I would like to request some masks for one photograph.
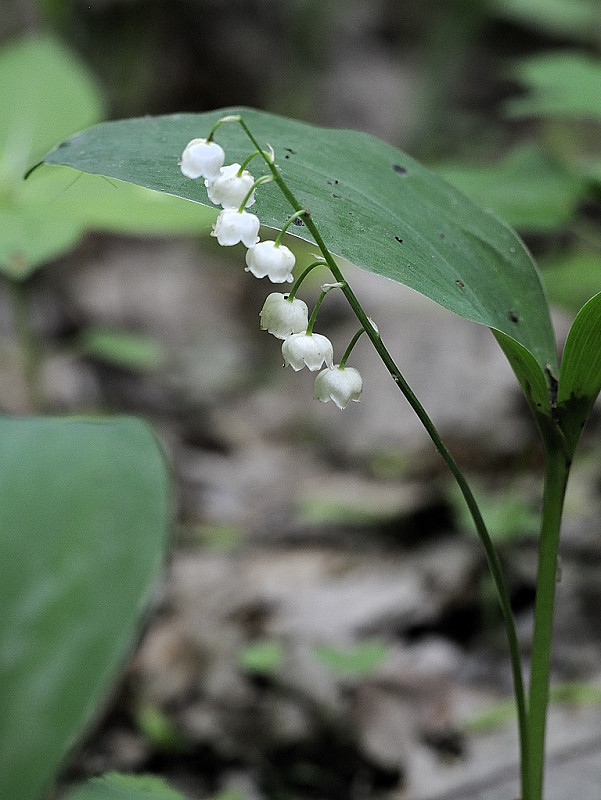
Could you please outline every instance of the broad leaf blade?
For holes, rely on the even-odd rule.
[[[559,379],[557,401],[563,428],[572,450],[574,449],[594,403],[601,389],[601,292],[589,300],[579,312],[569,332],[564,349]]]
[[[165,465],[153,435],[141,421],[125,418],[102,421],[74,419],[0,419],[0,609],[0,797],[15,800],[37,800],[55,777],[62,759],[91,717],[127,651],[161,566],[169,519],[169,499]]]
[[[106,175],[179,196],[205,205],[209,203],[202,181],[190,181],[182,176],[176,164],[186,143],[192,138],[205,135],[222,115],[239,111],[260,143],[273,145],[282,174],[300,202],[310,208],[314,220],[331,251],[362,268],[405,284],[464,317],[504,332],[532,353],[540,368],[556,362],[554,338],[541,280],[528,252],[513,231],[407,155],[373,137],[357,132],[324,129],[248,109],[226,109],[199,115],[180,115],[117,121],[98,125],[65,141],[45,158],[46,163],[71,166],[83,171]],[[275,183],[262,186],[254,209],[264,225],[280,230],[290,212]],[[251,151],[250,143],[238,124],[222,125],[216,138],[226,149],[228,161],[242,161]],[[293,234],[311,242],[306,228],[294,226]],[[258,175],[260,166],[252,162]]]

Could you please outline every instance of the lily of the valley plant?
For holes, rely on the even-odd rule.
[[[220,245],[245,247],[244,268],[255,277],[290,286],[289,292],[269,292],[260,314],[260,327],[282,341],[283,364],[316,372],[314,398],[344,408],[361,397],[363,382],[358,371],[346,363],[359,337],[365,333],[394,381],[418,417],[451,472],[465,500],[486,556],[504,620],[513,679],[520,748],[520,800],[542,800],[554,606],[560,528],[568,474],[580,435],[601,388],[601,292],[593,297],[576,316],[559,362],[548,306],[538,271],[527,249],[512,230],[404,153],[364,133],[319,128],[250,109],[106,122],[70,138],[46,156],[45,163],[72,167],[176,195],[206,207],[221,206],[212,233]],[[491,330],[511,364],[531,410],[543,447],[545,467],[533,636],[527,685],[510,597],[499,557],[469,484],[348,283],[333,252],[363,269],[408,285],[448,309]],[[342,292],[358,321],[358,329],[339,360],[329,339],[314,330],[320,306],[333,290]],[[295,254],[282,241],[292,223],[300,226],[294,232],[318,251],[313,262],[295,279]],[[310,270],[328,270],[312,312],[297,294]],[[255,180],[248,168],[252,160],[263,164],[264,173]],[[274,239],[260,239],[261,224],[279,232]],[[257,137],[276,146],[262,147]],[[226,166],[226,151],[233,155]]]

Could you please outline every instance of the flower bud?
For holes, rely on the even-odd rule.
[[[282,347],[282,354],[284,358],[285,365],[290,365],[296,372],[306,366],[311,372],[320,369],[324,363],[331,368],[333,361],[333,347],[328,338],[319,334],[310,334],[300,332],[290,336],[284,340]]]
[[[244,211],[240,212],[234,209],[223,209],[218,216],[211,235],[215,237],[221,246],[232,246],[241,242],[247,247],[251,247],[259,241],[258,233],[260,228],[260,220],[254,215]]]
[[[254,184],[254,177],[245,169],[239,176],[240,164],[235,163],[224,167],[219,170],[219,175],[213,180],[206,179],[205,183],[210,201],[225,208],[231,208],[238,209]],[[246,202],[245,207],[251,206],[255,200],[254,190]]]
[[[183,174],[187,177],[193,179],[203,177],[209,180],[213,180],[219,176],[219,172],[225,160],[225,153],[222,147],[213,141],[208,141],[205,139],[197,138],[192,140],[186,145],[181,158],[180,167]]]
[[[260,325],[262,330],[266,330],[277,338],[285,339],[292,334],[305,332],[308,324],[308,308],[305,302],[297,298],[289,300],[287,295],[273,292],[266,299],[260,314]]]
[[[246,252],[246,271],[250,271],[256,278],[262,278],[266,276],[274,283],[293,282],[292,270],[295,264],[295,257],[291,250],[284,245],[276,245],[275,241],[267,240],[254,245]]]
[[[350,367],[339,368],[339,365],[334,365],[320,372],[316,378],[314,398],[324,403],[332,400],[340,410],[346,408],[350,401],[359,402],[363,387],[363,382],[360,374],[357,369]]]

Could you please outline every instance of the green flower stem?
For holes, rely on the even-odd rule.
[[[339,367],[340,369],[344,369],[349,356],[353,349],[360,336],[365,332],[365,328],[361,327],[354,335],[349,344],[340,362]]]
[[[322,291],[316,302],[309,319],[306,331],[307,335],[311,335],[313,330],[314,323],[320,306],[324,299],[328,291]]]
[[[327,267],[327,263],[322,260],[311,263],[308,267],[307,266],[301,274],[296,280],[287,298],[292,302],[300,286],[309,273],[314,269],[318,267]]]
[[[560,528],[565,494],[570,468],[570,459],[566,456],[562,437],[549,432],[550,428],[544,433],[545,447],[545,483],[542,514],[534,621],[529,699],[529,731],[530,775],[530,795],[527,800],[543,800],[546,725],[549,695],[550,662]]]
[[[454,477],[464,498],[483,546],[497,593],[504,621],[510,654],[517,711],[520,746],[521,790],[522,800],[540,800],[538,796],[530,794],[529,722],[522,673],[520,648],[510,599],[499,558],[485,524],[471,488],[427,413],[407,383],[362,307],[345,279],[312,220],[308,209],[304,221],[320,250],[335,280],[343,284],[342,289],[351,307],[392,377],[416,414]],[[303,208],[285,182],[273,162],[265,158],[274,180],[294,210],[300,212]],[[241,118],[240,124],[257,150],[262,148]]]
[[[246,205],[252,194],[259,185],[269,182],[273,180],[271,176],[265,175],[255,181],[245,196],[243,200],[238,209],[238,213],[242,213],[245,211]]]
[[[284,236],[291,224],[293,224],[295,220],[306,215],[307,213],[305,209],[302,209],[297,211],[289,217],[276,238],[274,247],[278,247],[281,243]]]

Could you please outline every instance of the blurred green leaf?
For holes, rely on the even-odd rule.
[[[91,719],[123,661],[160,573],[170,520],[170,498],[165,463],[151,430],[137,419],[115,418],[110,421],[50,418],[0,419],[0,698],[0,797],[15,800],[37,800],[52,783],[62,760]]]
[[[0,270],[13,280],[26,279],[42,264],[65,253],[75,245],[87,229],[104,230],[115,232],[154,235],[180,234],[195,235],[207,228],[216,217],[216,211],[189,203],[182,199],[119,181],[82,173],[76,174],[69,168],[39,168],[28,179],[13,186],[11,193],[0,203]]]
[[[484,208],[489,209],[514,227],[527,232],[553,230],[572,221],[579,202],[586,191],[587,183],[584,179],[567,170],[563,165],[532,144],[519,147],[498,163],[485,165],[445,164],[435,166],[435,171]]]
[[[520,367],[529,371],[520,378],[522,384],[535,382],[546,364],[557,365],[553,331],[539,275],[528,252],[514,232],[404,153],[366,134],[320,128],[249,109],[225,109],[204,114],[135,119],[101,124],[68,139],[45,158],[46,163],[72,166],[79,170],[113,177],[209,205],[203,183],[184,178],[176,164],[188,140],[207,134],[215,122],[226,113],[240,112],[260,142],[271,144],[288,184],[301,203],[308,207],[331,251],[366,270],[402,282],[462,316],[502,332],[532,354],[532,360],[521,360]],[[265,226],[280,230],[289,214],[276,184],[263,185],[254,209]],[[241,161],[253,149],[239,125],[232,124],[221,127],[216,138],[226,149],[230,161]],[[305,227],[294,226],[294,235],[311,242],[311,238]]]
[[[165,362],[167,355],[166,351],[162,344],[149,336],[99,328],[91,328],[82,333],[77,342],[78,349],[83,355],[95,358],[120,368],[137,371],[150,371],[158,369]]]
[[[216,211],[192,206],[185,201],[133,185],[89,175],[74,176],[72,169],[37,169],[26,182],[21,179],[27,167],[36,162],[47,149],[67,135],[98,120],[102,113],[102,105],[94,83],[82,64],[59,43],[47,37],[32,37],[0,50],[0,227],[0,270],[12,280],[25,280],[40,265],[66,252],[74,246],[86,230],[96,229],[143,234],[192,234],[215,219]]]
[[[588,301],[579,312],[569,332],[564,349],[559,377],[557,400],[558,411],[567,440],[570,452],[574,450],[593,405],[601,389],[601,291]]]
[[[149,702],[141,702],[136,706],[135,717],[138,728],[142,735],[151,743],[153,747],[164,752],[182,752],[187,749],[188,744],[182,735],[178,732],[169,718],[159,707]]]
[[[180,529],[178,541],[184,544],[190,543],[195,547],[200,546],[223,552],[232,552],[239,548],[245,539],[246,533],[243,528],[229,524],[207,524],[185,525]]]
[[[175,234],[198,234],[203,228],[207,230],[217,217],[217,209],[197,206],[179,198],[121,181],[83,173],[74,173],[72,169],[41,167],[34,171],[22,185],[20,192],[21,203],[25,206],[34,206],[40,213],[49,211],[57,215],[62,215],[72,223],[77,223],[81,227],[106,230],[114,232],[158,235]]]
[[[530,57],[517,62],[508,73],[522,84],[529,90],[526,96],[508,99],[505,103],[505,111],[510,117],[541,116],[601,120],[601,60],[595,57],[571,51],[546,53]]]
[[[598,0],[490,0],[490,9],[502,16],[540,31],[563,38],[567,36],[594,39],[601,22],[601,15]]]
[[[68,794],[67,800],[185,800],[184,795],[172,789],[160,778],[149,775],[134,776],[115,773],[110,773],[103,776],[92,779]]]
[[[538,511],[520,491],[499,494],[487,491],[482,488],[478,491],[478,502],[483,516],[486,520],[488,529],[495,542],[503,543],[536,539],[539,535],[540,523]],[[462,531],[475,536],[471,517],[459,492],[452,485],[450,492],[454,510],[458,518],[459,525]]]
[[[576,314],[585,303],[598,292],[601,285],[601,258],[599,253],[577,250],[554,259],[544,266],[542,273],[543,280],[550,300],[553,305],[564,307]]]
[[[250,643],[243,648],[238,654],[238,663],[242,670],[250,674],[259,675],[271,675],[278,671],[283,662],[285,654],[285,649],[283,644],[279,640],[271,639],[262,639]]]
[[[27,168],[38,161],[47,150],[66,136],[99,120],[102,116],[102,102],[97,87],[83,64],[57,41],[45,36],[32,36],[0,49],[0,182],[0,188],[7,179],[20,179]]]
[[[363,641],[352,647],[346,648],[341,648],[326,644],[318,645],[314,648],[314,653],[319,660],[331,669],[337,672],[346,673],[359,677],[369,676],[379,665],[384,659],[389,651],[389,645],[384,641],[377,639]]]
[[[48,37],[33,36],[0,49],[0,201],[0,270],[15,280],[26,277],[35,265],[71,248],[82,233],[81,221],[65,217],[64,212],[32,197],[31,189],[25,190],[22,177],[28,166],[36,162],[48,148],[73,131],[97,121],[102,115],[102,104],[97,89],[83,65],[60,44]]]
[[[580,682],[564,682],[550,687],[550,702],[556,704],[565,703],[578,706],[589,706],[601,704],[601,688],[592,683]],[[515,718],[516,714],[515,700],[511,698],[495,704],[489,708],[471,717],[465,724],[467,730],[477,733],[491,730]]]

